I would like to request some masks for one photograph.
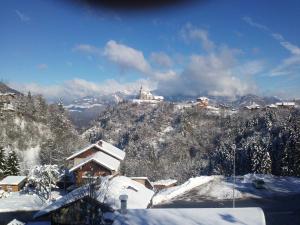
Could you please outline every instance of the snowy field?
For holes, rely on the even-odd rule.
[[[155,195],[152,201],[154,205],[164,203],[175,200],[194,201],[198,199],[213,199],[224,200],[233,198],[233,178],[226,178],[222,176],[202,176],[200,177],[192,178],[183,184],[178,186],[166,189],[159,192]],[[235,198],[240,199],[251,198],[261,198],[291,194],[295,194],[300,193],[300,178],[290,177],[279,177],[271,175],[248,174],[243,176],[239,176],[236,178],[235,193]],[[252,182],[257,179],[262,179],[265,183],[262,189],[256,189]]]

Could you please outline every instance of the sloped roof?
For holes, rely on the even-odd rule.
[[[117,171],[118,170],[120,165],[120,161],[117,159],[107,154],[100,151],[96,153],[85,159],[84,159],[76,165],[71,168],[70,171],[74,171],[81,167],[82,166],[92,161],[93,161],[102,166],[108,169],[113,171]]]
[[[125,152],[122,150],[110,144],[109,143],[102,140],[101,140],[94,144],[92,144],[77,152],[67,158],[67,160],[68,160],[72,159],[90,149],[95,147],[96,148],[120,160],[123,160],[125,157]]]
[[[26,176],[8,176],[6,177],[0,181],[0,185],[17,185],[24,181],[26,178]]]
[[[43,208],[38,212],[35,214],[33,218],[37,218],[48,214],[62,207],[69,205],[78,200],[84,198],[89,197],[90,193],[90,189],[89,185],[85,185],[76,189],[53,202]],[[102,179],[100,190],[97,190],[97,201],[99,201],[99,204],[103,204],[100,202],[103,202],[105,196],[104,192],[100,192],[107,184],[110,178],[111,177],[105,177],[103,181]]]

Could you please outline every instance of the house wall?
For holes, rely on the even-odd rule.
[[[4,184],[6,185],[0,185],[1,189],[8,192],[9,191],[14,192],[18,192],[20,189],[21,188],[17,185],[8,185]]]
[[[94,154],[99,151],[97,148],[94,147],[78,155],[74,158],[71,160],[70,161],[69,166],[72,167],[75,165],[76,165],[82,160]]]
[[[84,182],[83,176],[86,176],[89,172],[93,174],[93,176],[102,176],[113,175],[117,172],[113,171],[111,171],[104,167],[103,167],[92,161],[84,165],[80,168],[78,169],[74,172],[76,177],[76,184],[78,185],[82,185]]]

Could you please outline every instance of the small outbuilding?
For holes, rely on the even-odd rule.
[[[21,190],[25,184],[26,180],[26,176],[8,176],[6,177],[0,181],[0,189],[9,192],[17,192]]]

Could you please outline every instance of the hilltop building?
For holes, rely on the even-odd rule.
[[[254,102],[252,104],[244,107],[245,109],[252,110],[260,109],[262,107]]]
[[[196,102],[198,103],[196,103],[198,107],[205,108],[209,105],[209,99],[206,97],[198,97]]]
[[[76,184],[79,185],[83,184],[86,178],[90,176],[94,177],[99,176],[115,175],[118,174],[119,168],[121,162],[125,157],[125,152],[122,150],[102,140],[101,140],[96,143],[92,144],[68,157],[67,160],[69,163],[70,168],[70,172],[74,172],[76,179]]]
[[[277,107],[286,108],[294,108],[296,106],[295,102],[277,102],[276,105]]]
[[[141,87],[139,93],[137,96],[137,98],[133,100],[133,102],[140,103],[144,102],[149,103],[156,103],[160,102],[164,100],[164,97],[163,96],[159,96],[153,95],[150,91],[144,90],[142,86]]]

